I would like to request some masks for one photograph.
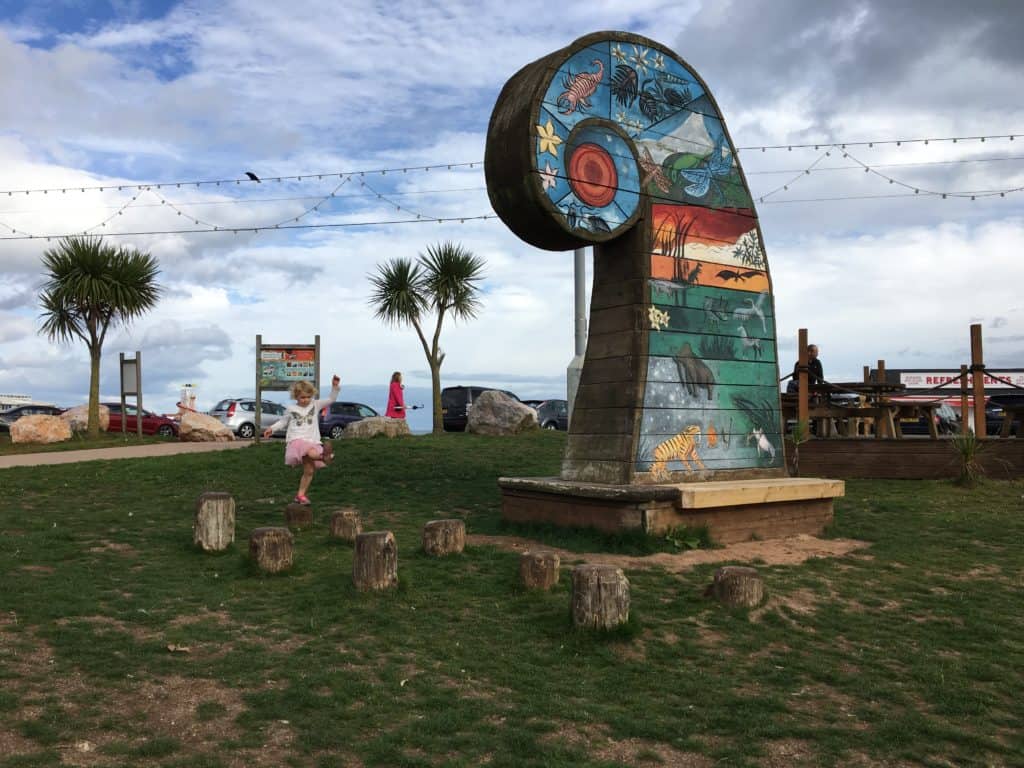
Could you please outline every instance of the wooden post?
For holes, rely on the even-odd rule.
[[[870,366],[865,365],[863,368],[863,383],[870,383],[871,381]]]
[[[286,507],[285,514],[285,521],[289,529],[298,530],[304,530],[310,528],[313,522],[312,508],[308,505],[303,505],[295,503],[291,503]]]
[[[194,542],[205,551],[223,551],[235,540],[235,501],[229,493],[217,492],[206,492],[198,496],[193,528]]]
[[[809,393],[808,389],[809,379],[807,368],[808,360],[807,350],[808,342],[808,334],[807,329],[801,328],[798,332],[798,422],[802,422],[805,427],[809,427]]]
[[[293,535],[287,528],[277,527],[264,527],[253,530],[250,536],[250,554],[260,569],[270,573],[277,573],[290,569],[293,563]]]
[[[258,334],[256,337],[255,350],[256,359],[255,364],[255,421],[256,427],[254,435],[254,444],[259,445],[261,438],[261,403],[262,397],[261,382],[262,342],[262,335]]]
[[[354,542],[357,535],[362,532],[361,522],[359,514],[355,509],[343,509],[334,512],[331,517],[330,524],[330,537],[350,542]]]
[[[987,439],[987,429],[985,411],[984,372],[982,336],[982,325],[973,323],[970,327],[971,337],[971,354],[972,358],[971,373],[973,381],[974,411],[975,435],[978,440]]]
[[[389,531],[361,533],[356,536],[353,561],[353,582],[356,588],[361,591],[390,589],[397,586],[397,545],[393,533]]]
[[[461,553],[464,549],[466,536],[466,530],[464,521],[455,519],[429,521],[425,524],[422,531],[422,542],[424,551],[429,555],[438,556]]]
[[[970,431],[970,420],[968,417],[968,412],[969,406],[968,401],[969,397],[968,366],[962,364],[960,367],[961,376],[960,380],[961,392],[961,430],[962,434],[967,435]]]
[[[547,590],[559,582],[560,557],[557,553],[546,551],[526,551],[521,554],[519,571],[521,581],[526,588]]]
[[[886,437],[891,438],[895,438],[894,429],[891,420],[891,415],[887,415],[880,419],[876,419],[876,438]],[[876,383],[882,385],[886,383],[886,368],[884,359],[877,360],[876,379]],[[879,389],[876,402],[876,405],[884,410],[888,407],[888,398],[883,390]]]
[[[572,588],[571,609],[573,625],[578,628],[601,629],[611,629],[628,621],[630,602],[629,582],[622,570],[614,566],[585,564],[575,567],[572,572]]]

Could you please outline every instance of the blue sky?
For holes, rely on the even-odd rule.
[[[391,370],[404,370],[410,388],[428,386],[424,356],[413,331],[384,327],[371,315],[367,274],[391,255],[412,256],[438,240],[457,239],[487,261],[486,297],[480,318],[444,330],[444,383],[500,385],[524,396],[559,396],[573,348],[571,255],[537,251],[515,239],[497,219],[365,226],[398,218],[469,217],[490,213],[481,166],[445,166],[482,161],[488,118],[502,84],[522,66],[593,30],[621,30],[646,35],[673,49],[709,84],[737,147],[919,137],[998,135],[1024,131],[1024,106],[1016,96],[1024,71],[1024,10],[1012,3],[978,1],[970,18],[953,2],[813,2],[809,0],[578,2],[345,2],[0,2],[0,191],[114,185],[113,190],[0,196],[0,239],[16,231],[56,235],[108,221],[103,233],[181,230],[189,217],[232,229],[300,218],[301,223],[365,225],[259,233],[143,234],[116,239],[158,257],[167,296],[151,315],[111,334],[105,347],[103,395],[116,396],[116,354],[144,350],[147,404],[169,411],[183,382],[196,383],[201,408],[251,385],[255,334],[280,343],[302,343],[320,333],[326,370],[382,402]],[[993,365],[1024,366],[1023,283],[1024,194],[976,200],[888,196],[895,188],[837,153],[825,159],[811,148],[738,154],[756,199],[797,178],[758,207],[775,288],[782,369],[792,364],[797,327],[810,327],[830,378],[859,377],[861,366],[885,358],[890,367],[955,367],[965,360],[970,322],[984,323],[987,357]],[[37,335],[40,240],[0,240],[0,392],[28,393],[67,406],[84,400],[89,374],[84,347],[51,345]],[[1024,185],[1023,141],[994,140],[849,148],[851,156],[908,183],[949,191],[1005,189]],[[115,185],[240,178],[251,169],[265,182],[120,191]],[[327,200],[341,172],[414,167],[421,170],[354,177]]]

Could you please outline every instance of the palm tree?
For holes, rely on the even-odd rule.
[[[112,322],[127,324],[155,306],[162,289],[154,282],[159,271],[156,259],[137,250],[107,245],[99,237],[71,236],[61,240],[57,247],[45,250],[42,258],[47,278],[40,295],[43,310],[41,331],[52,341],[69,342],[78,337],[86,343],[90,354],[91,370],[88,415],[88,433],[90,437],[99,437],[99,383],[101,352],[108,328]]]
[[[454,320],[474,318],[481,307],[478,283],[483,277],[483,261],[461,245],[449,242],[428,247],[425,254],[419,254],[417,260],[399,257],[378,266],[377,273],[369,276],[373,289],[369,304],[375,307],[375,315],[389,325],[413,325],[420,340],[431,371],[433,410],[433,433],[443,432],[441,401],[440,369],[445,357],[438,344],[445,316],[450,313]],[[436,313],[436,322],[432,339],[429,344],[423,328],[430,311]]]

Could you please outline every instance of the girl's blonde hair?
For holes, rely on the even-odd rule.
[[[317,391],[312,382],[305,380],[301,380],[292,384],[289,391],[292,398],[296,400],[303,395],[307,395],[311,397],[316,397]]]

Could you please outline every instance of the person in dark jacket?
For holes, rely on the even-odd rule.
[[[818,355],[818,349],[817,345],[811,344],[807,346],[808,364],[808,380],[809,384],[819,384],[824,382],[823,367]],[[787,385],[787,391],[798,391],[799,371],[799,360],[794,366],[793,375],[789,385]]]

